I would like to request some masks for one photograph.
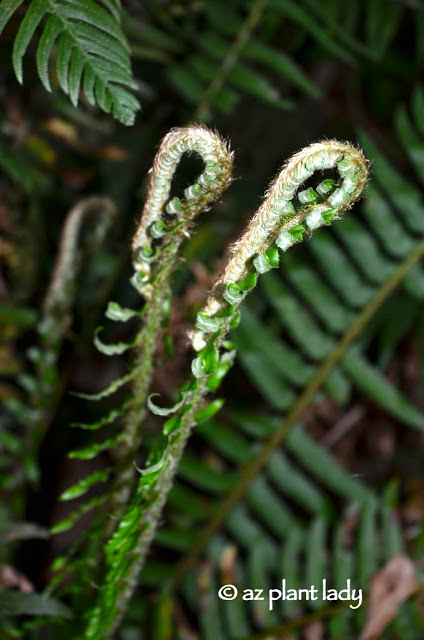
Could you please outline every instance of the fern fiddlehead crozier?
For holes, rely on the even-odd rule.
[[[94,196],[81,201],[68,213],[62,233],[57,259],[51,281],[43,305],[43,319],[39,330],[45,341],[49,340],[52,345],[59,340],[67,321],[66,316],[73,299],[83,255],[89,251],[94,253],[102,244],[106,234],[110,228],[112,220],[117,214],[116,208],[112,201],[107,198]],[[92,216],[96,222],[89,228],[84,229]]]
[[[136,359],[132,374],[132,399],[127,414],[119,452],[121,470],[117,477],[112,498],[112,512],[117,516],[130,495],[134,473],[133,461],[140,442],[140,426],[143,419],[152,370],[156,339],[166,312],[166,304],[170,294],[171,278],[177,266],[181,245],[188,235],[191,223],[212,202],[217,199],[231,181],[232,155],[223,140],[203,126],[194,125],[171,130],[162,141],[153,166],[146,200],[139,225],[134,236],[132,247],[134,272],[131,282],[147,302],[143,311],[143,327],[136,339]],[[170,197],[173,176],[184,153],[194,153],[200,156],[204,163],[204,169],[196,182],[185,190],[183,199]],[[122,319],[119,309],[115,306],[116,317]]]
[[[140,105],[137,99],[128,89],[138,89],[130,68],[130,48],[120,24],[121,16],[120,2],[115,0],[98,3],[92,0],[77,1],[73,0],[32,0],[28,3],[23,0],[0,0],[0,35],[13,14],[18,14],[22,5],[28,5],[13,45],[13,66],[18,79],[22,84],[23,68],[23,58],[36,31],[41,24],[41,35],[39,39],[35,58],[39,77],[47,91],[52,91],[49,75],[49,64],[53,51],[57,49],[56,68],[58,84],[76,107],[82,90],[91,106],[96,104],[107,113],[111,113],[124,124],[132,125]]]
[[[208,406],[204,406],[207,393],[218,388],[222,378],[231,366],[235,354],[234,345],[226,339],[227,333],[236,325],[239,306],[246,295],[256,284],[258,275],[278,266],[278,250],[284,250],[301,239],[305,233],[326,224],[352,205],[361,193],[367,181],[368,164],[361,152],[349,144],[335,141],[326,141],[311,145],[294,156],[285,166],[272,184],[262,205],[250,223],[245,233],[233,248],[231,259],[201,312],[197,315],[196,328],[191,334],[192,346],[197,353],[192,363],[192,379],[180,389],[181,399],[171,410],[157,408],[149,397],[148,405],[153,412],[162,415],[174,414],[164,422],[161,444],[150,457],[147,468],[142,471],[137,492],[106,549],[107,576],[87,630],[87,638],[109,637],[120,621],[136,584],[138,575],[156,530],[186,442],[194,425],[212,416],[222,403],[216,400]],[[298,190],[315,171],[336,168],[340,175],[340,181],[325,180],[315,189]],[[144,239],[143,232],[137,236]]]
[[[193,125],[182,128],[175,128],[168,133],[163,140],[154,161],[147,196],[140,223],[134,236],[132,245],[133,255],[133,265],[138,275],[136,281],[139,292],[146,297],[150,297],[154,285],[149,280],[151,271],[150,264],[153,260],[157,261],[152,246],[157,240],[171,234],[173,238],[179,238],[179,243],[172,242],[172,251],[176,254],[189,224],[216,199],[229,184],[232,170],[232,154],[222,139],[202,125]],[[174,198],[170,200],[172,178],[184,153],[196,153],[204,160],[205,168],[195,184],[189,186],[184,193],[185,199]],[[175,220],[176,224],[166,221],[165,213],[168,218]]]
[[[249,289],[243,286],[243,279],[250,273],[253,278],[254,273],[261,274],[278,265],[278,249],[284,251],[300,240],[307,231],[311,232],[321,226],[328,224],[343,211],[349,208],[362,192],[368,176],[368,165],[361,151],[347,143],[330,140],[313,144],[303,149],[292,157],[282,169],[270,186],[266,194],[265,200],[251,220],[244,234],[233,246],[231,258],[208,300],[198,319],[200,325],[230,304],[237,307]],[[323,170],[337,168],[341,178],[341,184],[337,186],[333,180],[324,180],[315,190],[311,188],[298,192],[302,184],[318,170]],[[198,351],[205,345],[204,332],[201,328],[192,334],[192,346]]]

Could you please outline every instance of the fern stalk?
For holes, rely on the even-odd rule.
[[[285,166],[272,184],[262,205],[250,223],[245,233],[234,246],[228,265],[213,289],[202,311],[197,315],[196,328],[191,335],[192,346],[197,353],[192,363],[192,378],[180,390],[180,398],[175,407],[165,410],[158,407],[148,397],[148,406],[155,414],[172,416],[164,423],[161,445],[150,455],[147,468],[142,471],[136,495],[106,548],[107,575],[87,631],[87,638],[109,637],[118,626],[137,583],[139,573],[153,539],[186,442],[194,425],[212,416],[221,405],[220,400],[204,406],[207,393],[217,389],[222,378],[231,366],[235,353],[233,346],[226,338],[227,334],[237,323],[239,307],[247,294],[256,284],[258,275],[278,266],[278,250],[285,250],[293,244],[302,239],[304,234],[326,224],[352,205],[362,192],[368,178],[368,164],[361,152],[350,144],[333,141],[312,144],[294,156]],[[316,171],[337,168],[341,181],[325,180],[315,190],[311,188],[298,192],[301,185]],[[144,230],[135,237],[145,239]]]

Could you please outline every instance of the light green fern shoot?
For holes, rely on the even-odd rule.
[[[106,449],[117,449],[117,463],[115,467],[90,475],[65,491],[61,496],[62,500],[72,500],[82,495],[92,486],[113,477],[109,508],[114,517],[108,520],[104,536],[110,537],[117,520],[122,516],[135,487],[135,473],[134,460],[141,443],[141,427],[144,419],[154,362],[155,348],[162,324],[167,318],[173,273],[178,266],[181,247],[195,218],[215,200],[231,181],[232,155],[222,138],[201,126],[193,126],[172,130],[164,139],[157,154],[144,209],[133,243],[133,261],[135,272],[130,281],[147,302],[140,311],[125,309],[112,301],[105,315],[110,319],[121,322],[137,316],[143,325],[131,343],[106,344],[100,340],[98,328],[94,341],[100,351],[109,356],[134,350],[135,358],[130,372],[112,383],[108,388],[94,395],[76,394],[94,401],[107,396],[128,383],[132,384],[131,394],[121,407],[110,412],[107,416],[92,424],[79,423],[75,425],[87,430],[95,430],[111,424],[116,418],[124,416],[124,428],[114,436],[93,445],[72,451],[70,458],[91,459]],[[204,170],[195,183],[187,188],[183,200],[170,197],[172,177],[184,153],[196,153],[204,162]],[[78,518],[90,508],[97,506],[97,499],[89,507],[81,509],[53,527],[53,532],[63,531],[71,527]]]

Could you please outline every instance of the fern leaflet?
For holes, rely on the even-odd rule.
[[[126,125],[133,124],[136,113],[140,106],[138,101],[128,89],[136,89],[137,87],[131,73],[128,44],[119,24],[119,4],[115,2],[103,2],[105,9],[92,0],[32,0],[18,30],[13,49],[13,66],[18,80],[22,83],[23,77],[22,60],[40,23],[45,20],[36,54],[36,63],[39,76],[47,91],[51,91],[49,72],[49,63],[54,48],[57,44],[56,68],[57,78],[60,86],[75,107],[78,103],[81,89],[90,105],[97,104],[104,112],[111,113],[121,122]],[[23,4],[23,0],[3,0],[0,4],[0,33],[14,12]]]

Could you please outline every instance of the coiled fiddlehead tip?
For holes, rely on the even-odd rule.
[[[368,163],[361,151],[349,143],[335,140],[327,140],[309,145],[290,158],[273,181],[266,193],[264,201],[250,222],[245,232],[233,247],[231,259],[225,271],[223,282],[235,282],[243,276],[249,264],[249,259],[262,254],[275,240],[278,247],[283,250],[287,248],[284,240],[286,233],[295,226],[305,223],[310,231],[329,222],[329,218],[322,215],[325,211],[332,211],[332,219],[352,206],[362,192],[368,177]],[[299,193],[300,186],[317,171],[336,168],[340,174],[341,184],[325,193],[324,188],[319,185],[316,193],[312,188]],[[286,242],[294,243],[298,238],[294,236]]]
[[[221,312],[229,304],[237,307],[253,285],[253,275],[262,273],[278,265],[278,250],[284,251],[295,243],[303,239],[303,234],[329,223],[352,205],[360,196],[367,182],[369,171],[369,164],[361,150],[349,143],[335,140],[326,140],[309,145],[290,158],[272,182],[265,195],[264,201],[248,225],[244,233],[231,249],[231,256],[221,277],[216,283],[202,312],[202,316],[212,317]],[[318,170],[337,169],[340,177],[339,181],[325,180],[314,189],[310,188],[300,191],[301,186]],[[193,346],[197,352],[206,345],[205,333],[197,328],[191,335]]]
[[[231,181],[233,156],[228,144],[218,134],[211,131],[202,125],[195,124],[184,127],[172,129],[162,140],[151,171],[147,196],[140,223],[134,236],[132,246],[135,275],[133,283],[145,297],[150,297],[153,290],[150,280],[153,270],[153,263],[159,263],[158,258],[167,244],[167,237],[175,233],[183,236],[196,216],[218,197]],[[172,178],[184,153],[196,153],[204,160],[204,169],[196,182],[185,190],[183,199],[170,198]]]

